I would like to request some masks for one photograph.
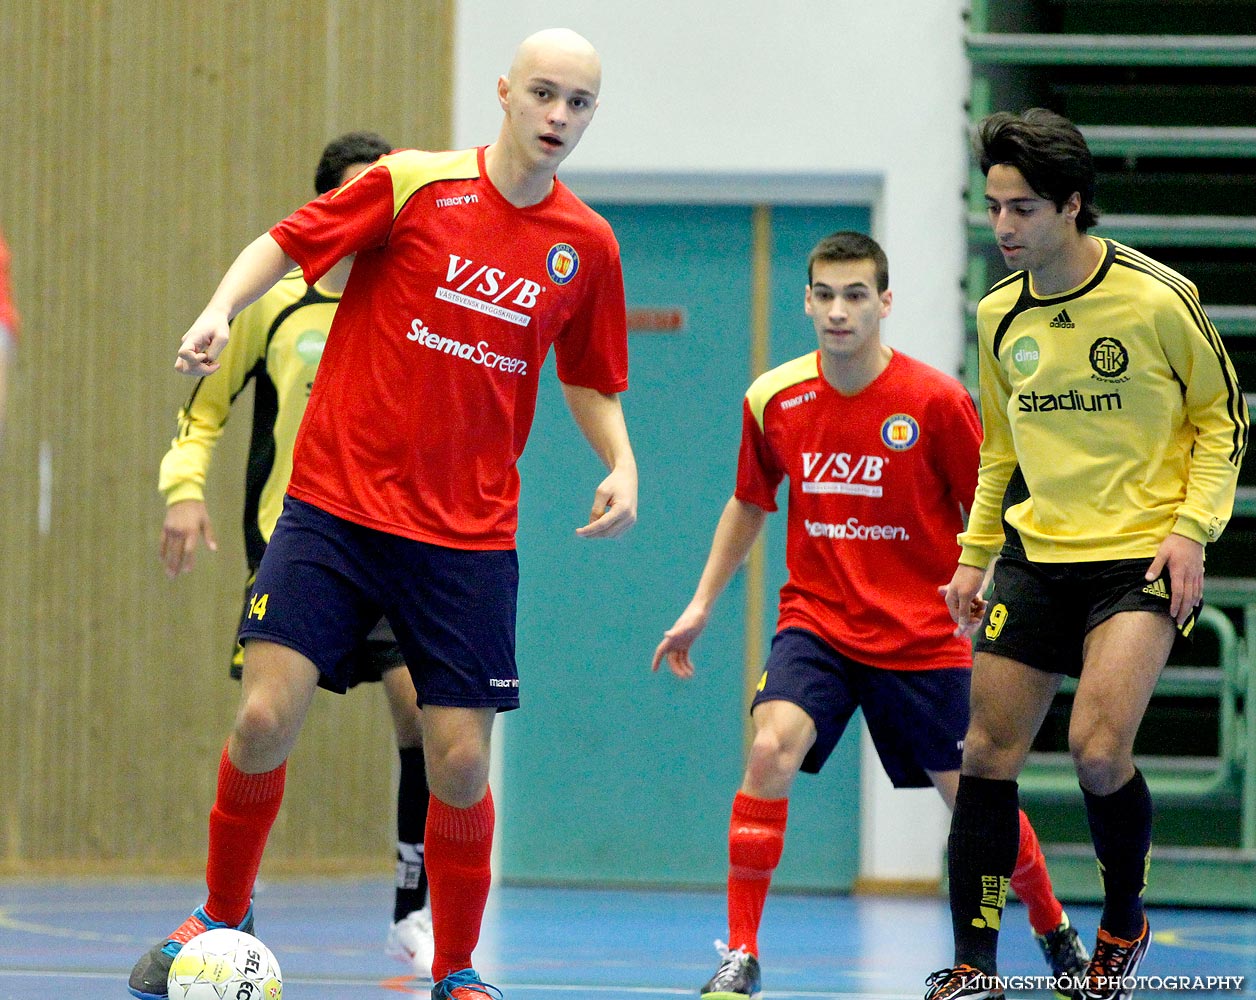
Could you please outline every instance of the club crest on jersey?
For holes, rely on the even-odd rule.
[[[557,285],[564,285],[573,279],[579,268],[579,256],[573,247],[565,243],[559,243],[551,247],[546,258],[546,266],[548,274]]]
[[[900,413],[886,418],[881,427],[880,433],[883,444],[888,448],[894,451],[904,451],[912,447],[918,441],[920,434],[920,429],[916,420],[909,415]]]
[[[1119,382],[1130,381],[1126,373],[1129,367],[1129,352],[1117,338],[1101,337],[1092,344],[1089,354],[1089,360],[1095,375],[1091,377],[1098,381],[1111,382]]]

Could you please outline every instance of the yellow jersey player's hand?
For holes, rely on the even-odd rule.
[[[229,340],[229,321],[225,312],[207,308],[192,325],[184,336],[175,363],[175,370],[183,374],[198,376],[211,374],[219,368],[217,359]]]
[[[688,679],[694,675],[694,666],[690,656],[690,649],[705,627],[709,618],[709,612],[691,603],[664,636],[655,651],[652,661],[652,670],[657,672],[664,658],[672,672],[679,678]]]
[[[986,570],[962,564],[957,567],[950,584],[938,588],[939,594],[944,598],[951,616],[957,626],[954,632],[955,636],[971,637],[980,625],[987,604],[981,595]]]
[[[1203,601],[1204,549],[1202,544],[1182,535],[1171,533],[1163,541],[1147,571],[1146,578],[1149,582],[1158,579],[1167,565],[1170,582],[1170,615],[1179,626],[1185,623],[1193,609]]]
[[[186,499],[168,506],[160,537],[159,555],[168,577],[173,579],[181,573],[189,572],[194,566],[196,549],[203,536],[207,550],[216,553],[218,546],[204,500]]]
[[[637,495],[638,487],[636,473],[634,469],[613,470],[597,488],[588,524],[576,529],[576,534],[588,538],[615,538],[625,533],[635,524],[637,513]]]

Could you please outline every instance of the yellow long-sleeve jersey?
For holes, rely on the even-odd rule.
[[[251,569],[256,567],[278,519],[292,468],[293,447],[339,298],[306,285],[300,271],[293,271],[233,319],[230,339],[219,359],[220,370],[198,380],[186,405],[179,411],[176,435],[160,466],[159,489],[169,505],[186,499],[201,499],[214,448],[223,433],[232,405],[250,379],[255,383],[254,411],[247,469],[243,518],[247,558]]]
[[[1159,262],[1115,241],[1102,239],[1103,256],[1096,270],[1078,287],[1050,298],[1035,295],[1027,272],[1017,272],[996,284],[978,305],[980,400],[984,429],[979,480],[968,528],[959,537],[964,565],[985,566],[1004,541],[1019,546],[1031,562],[1076,562],[1151,557],[1171,531],[1204,543],[1218,539],[1230,517],[1239,469],[1248,438],[1248,412],[1233,366],[1190,281]]]

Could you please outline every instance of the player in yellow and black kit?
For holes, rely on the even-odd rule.
[[[1230,516],[1249,420],[1234,369],[1191,281],[1142,253],[1086,233],[1095,224],[1093,160],[1084,139],[1070,121],[1037,108],[1020,116],[996,113],[979,125],[975,146],[986,181],[986,203],[998,246],[1014,274],[998,283],[979,304],[980,393],[985,432],[978,486],[956,574],[943,592],[960,633],[977,635],[968,729],[949,843],[949,871],[956,966],[930,976],[928,1000],[979,1000],[1003,995],[994,981],[999,919],[1017,847],[1017,777],[1063,675],[1079,677],[1068,734],[1103,881],[1104,907],[1086,980],[1057,991],[1093,1000],[1126,1000],[1150,938],[1142,901],[1151,844],[1151,798],[1132,756],[1135,735],[1178,630],[1188,635],[1203,594],[1203,546],[1219,537]],[[980,597],[985,569],[999,552],[988,602]]]
[[[294,271],[232,320],[230,342],[221,356],[218,377],[199,380],[178,419],[178,433],[161,464],[159,487],[168,504],[161,542],[161,557],[171,578],[190,569],[201,537],[212,551],[217,546],[202,492],[213,450],[225,427],[234,400],[251,380],[255,386],[254,413],[246,477],[244,533],[250,576],[244,592],[247,603],[254,574],[279,516],[292,468],[293,448],[331,323],[353,260],[345,259],[314,286],[308,288],[299,271]],[[393,922],[388,934],[387,951],[413,965],[417,975],[429,978],[433,946],[423,849],[428,796],[416,693],[394,636],[384,619],[355,654],[354,683],[381,681],[387,693],[401,759],[398,795],[398,859]],[[347,133],[327,145],[316,171],[315,186],[320,195],[339,186],[392,149],[378,134]],[[244,652],[237,642],[231,666],[231,676],[240,679]]]

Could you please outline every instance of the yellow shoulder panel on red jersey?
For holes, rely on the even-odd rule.
[[[818,375],[818,356],[816,351],[812,351],[807,354],[785,363],[759,376],[748,389],[746,396],[759,428],[763,430],[763,413],[770,399],[781,391],[806,380],[814,378]]]
[[[437,181],[477,179],[480,175],[476,148],[466,150],[434,152],[415,150],[403,150],[384,156],[377,162],[388,169],[392,178],[394,195],[394,217],[413,194],[424,186]]]

